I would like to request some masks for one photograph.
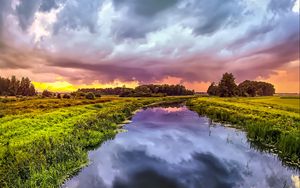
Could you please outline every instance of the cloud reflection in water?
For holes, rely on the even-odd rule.
[[[128,131],[117,135],[114,140],[108,141],[95,151],[90,152],[90,158],[91,164],[70,180],[64,186],[70,188],[84,187],[123,188],[160,188],[177,188],[189,187],[193,188],[208,187],[277,187],[292,186],[292,177],[297,173],[284,167],[274,155],[258,152],[251,148],[244,133],[238,130],[217,125],[211,125],[207,118],[200,117],[194,112],[190,111],[184,107],[179,108],[151,108],[138,112],[133,118],[131,123],[125,126]]]

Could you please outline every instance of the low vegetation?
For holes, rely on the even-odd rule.
[[[102,98],[98,98],[94,100],[82,99],[66,99],[48,98],[46,99],[34,97],[34,98],[29,97],[27,98],[0,98],[0,114],[3,114],[3,116],[14,115],[22,115],[22,114],[35,112],[36,113],[42,113],[47,112],[58,109],[64,107],[68,107],[82,105],[101,103],[113,101],[119,99],[116,97],[111,96],[107,96]]]
[[[103,97],[94,100],[86,99],[12,99],[8,98],[2,99],[0,103],[1,107],[0,112],[3,116],[0,119],[0,187],[59,187],[65,179],[72,175],[83,166],[87,164],[87,151],[97,146],[106,140],[111,138],[116,134],[118,127],[117,125],[129,117],[136,110],[149,104],[182,100],[182,98],[176,97],[154,98],[131,98]]]
[[[274,149],[287,165],[288,164],[294,166],[300,167],[300,102],[299,98],[262,97],[246,98],[231,98],[209,97],[198,97],[200,98],[190,100],[188,106],[193,110],[197,112],[201,115],[205,115],[211,118],[212,120],[220,122],[229,123],[240,126],[246,130],[248,138],[255,143],[257,143],[256,146],[263,144],[263,145]]]

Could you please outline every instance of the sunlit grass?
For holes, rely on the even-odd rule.
[[[87,151],[97,146],[106,140],[113,137],[117,132],[118,126],[116,126],[130,116],[137,109],[156,102],[179,100],[180,98],[175,97],[163,98],[119,98],[115,97],[109,98],[106,97],[94,100],[77,99],[79,100],[57,99],[48,99],[14,100],[2,102],[0,112],[4,115],[0,119],[0,187],[59,187],[63,181],[87,163]],[[40,105],[44,105],[41,109]]]
[[[262,97],[250,98],[229,98],[207,97],[201,97],[191,100],[188,104],[191,109],[202,115],[206,115],[216,121],[234,124],[243,128],[247,131],[247,135],[250,140],[276,148],[279,155],[286,162],[299,167],[300,159],[300,129],[299,98]]]

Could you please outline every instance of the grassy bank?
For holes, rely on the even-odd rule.
[[[180,98],[141,98],[137,99],[131,98],[115,98],[103,98],[95,100],[42,99],[23,100],[0,102],[0,112],[2,116],[0,119],[0,187],[57,187],[67,178],[87,163],[87,151],[92,148],[96,147],[104,141],[113,137],[116,133],[117,125],[127,118],[136,110],[142,107],[157,102],[177,100]]]
[[[300,161],[300,116],[299,112],[300,108],[299,102],[299,98],[262,97],[252,98],[229,98],[207,97],[201,97],[189,101],[188,106],[193,110],[197,112],[201,115],[206,115],[215,121],[234,124],[244,128],[246,130],[248,138],[254,142],[266,145],[264,146],[274,147],[279,156],[288,164],[299,167]]]

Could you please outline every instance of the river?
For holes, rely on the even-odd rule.
[[[276,155],[255,150],[250,145],[244,132],[237,129],[223,126],[219,124],[212,124],[208,118],[198,116],[195,112],[191,111],[184,106],[178,107],[162,107],[148,108],[138,112],[133,116],[132,121],[124,126],[125,132],[120,133],[112,140],[107,141],[98,148],[89,152],[90,165],[84,168],[75,176],[66,182],[62,187],[73,188],[174,188],[209,188],[218,187],[222,188],[231,187],[255,187],[259,188],[268,187],[276,188],[291,187],[300,187],[299,177],[298,172],[290,168],[283,166],[281,162]]]

